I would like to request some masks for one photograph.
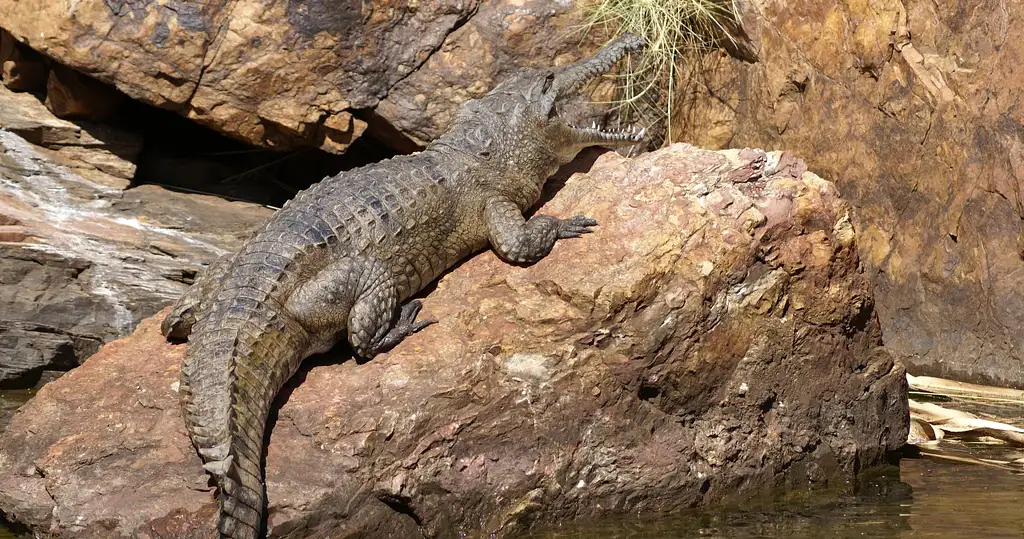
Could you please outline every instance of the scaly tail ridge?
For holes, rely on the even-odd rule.
[[[304,329],[275,307],[273,300],[246,297],[242,293],[222,292],[217,305],[197,322],[182,368],[180,387],[184,414],[189,434],[204,463],[204,469],[214,477],[219,493],[220,514],[218,527],[221,539],[257,539],[260,535],[265,499],[261,467],[265,426],[271,404],[282,386],[294,373],[302,359],[309,338]]]

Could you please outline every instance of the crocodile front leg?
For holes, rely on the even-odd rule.
[[[518,206],[508,199],[494,198],[486,204],[484,212],[490,244],[500,257],[512,263],[525,264],[536,262],[549,254],[555,243],[559,239],[573,238],[591,232],[590,227],[598,225],[595,220],[582,216],[576,216],[569,219],[562,219],[547,215],[534,215],[527,222]]]

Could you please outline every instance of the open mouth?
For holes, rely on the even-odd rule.
[[[565,96],[576,92],[586,84],[599,76],[608,72],[629,53],[642,50],[645,46],[644,38],[630,34],[623,34],[603,48],[591,57],[567,66],[559,75],[555,83],[559,96]],[[578,141],[585,144],[633,144],[642,142],[645,130],[633,127],[611,130],[601,129],[595,121],[589,128],[568,124]]]
[[[645,132],[645,128],[638,129],[634,126],[619,129],[605,130],[599,127],[596,122],[589,127],[581,127],[569,124],[575,135],[579,138],[581,142],[592,143],[627,144],[633,144],[642,142]]]

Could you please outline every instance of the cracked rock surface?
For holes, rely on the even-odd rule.
[[[559,243],[550,256],[530,267],[512,267],[485,252],[454,270],[425,298],[423,314],[441,321],[367,363],[347,362],[343,351],[312,359],[278,401],[266,458],[270,530],[274,537],[508,537],[534,524],[607,514],[662,511],[732,501],[778,489],[840,483],[905,443],[908,419],[904,370],[881,346],[870,283],[861,270],[849,210],[831,183],[815,176],[794,155],[753,150],[714,152],[676,145],[629,161],[607,152],[585,174],[573,175],[543,209],[553,215],[589,214],[602,224],[593,235]],[[168,345],[159,333],[159,315],[143,322],[132,336],[110,343],[80,367],[45,387],[16,414],[0,442],[0,512],[41,534],[63,537],[201,537],[215,530],[215,496],[185,432],[175,391],[184,345]]]
[[[34,49],[116,87],[134,99],[175,111],[200,123],[253,144],[282,148],[306,144],[339,154],[364,132],[368,124],[352,112],[374,108],[388,97],[382,118],[414,141],[433,134],[455,105],[492,87],[495,75],[523,65],[548,65],[552,59],[583,56],[597,46],[582,42],[569,26],[578,22],[570,12],[572,2],[475,0],[341,2],[329,0],[233,0],[137,2],[133,1],[81,0],[68,5],[47,0],[0,0],[1,26]]]

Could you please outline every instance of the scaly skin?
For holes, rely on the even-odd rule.
[[[570,126],[558,117],[557,106],[593,78],[609,70],[625,54],[643,47],[643,39],[624,35],[592,57],[561,68],[525,71],[507,80],[481,99],[464,104],[450,131],[417,155],[400,157],[326,178],[285,205],[238,253],[218,260],[176,304],[161,326],[168,339],[190,338],[180,383],[185,422],[193,442],[219,489],[221,538],[250,539],[262,536],[265,499],[261,468],[265,423],[273,399],[305,357],[328,350],[346,336],[356,354],[369,358],[434,322],[415,320],[421,304],[408,299],[461,260],[490,245],[502,258],[514,263],[532,263],[547,255],[558,239],[579,237],[598,223],[582,216],[564,219],[539,214],[525,221],[522,213],[537,202],[546,179],[588,145],[637,144],[644,133],[612,133]]]

